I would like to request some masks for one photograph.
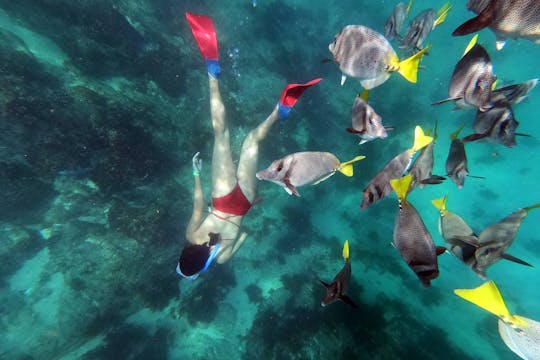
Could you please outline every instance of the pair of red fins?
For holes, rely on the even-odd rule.
[[[219,62],[218,49],[218,43],[214,25],[212,20],[210,17],[186,12],[185,14],[193,35],[201,52],[205,62]],[[303,84],[290,84],[286,85],[279,100],[280,105],[285,107],[292,108],[305,90],[311,86],[316,84],[322,80],[322,78],[317,78]]]

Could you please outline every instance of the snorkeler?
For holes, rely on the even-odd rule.
[[[279,119],[287,119],[292,108],[305,89],[317,83],[323,79],[315,79],[305,84],[289,84],[284,89],[278,104],[267,118],[246,136],[243,142],[237,169],[233,162],[230,145],[229,131],[226,123],[224,106],[220,94],[218,77],[221,72],[218,59],[217,39],[212,21],[209,17],[186,13],[186,17],[207,66],[209,80],[211,113],[214,136],[214,145],[212,159],[212,210],[205,214],[205,204],[200,175],[202,163],[197,152],[193,158],[194,192],[194,202],[192,215],[186,230],[186,237],[188,242],[182,250],[176,271],[180,276],[193,280],[214,262],[223,263],[227,261],[235,254],[245,241],[247,233],[240,233],[240,227],[243,217],[257,200],[257,180],[255,176],[259,150],[259,142],[265,138],[273,124]]]

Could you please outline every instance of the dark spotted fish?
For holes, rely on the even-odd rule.
[[[425,184],[441,184],[445,179],[444,177],[432,174],[434,162],[434,147],[437,136],[436,130],[437,125],[436,123],[433,132],[433,141],[423,148],[412,164],[408,173],[412,175],[413,181],[410,188],[413,189],[417,186],[423,188]]]
[[[401,153],[395,157],[382,168],[371,180],[363,191],[362,196],[361,209],[364,209],[370,206],[377,201],[387,196],[392,190],[389,180],[401,177],[405,172],[409,166],[412,158],[415,153],[429,144],[434,138],[425,135],[422,129],[418,126],[415,127],[415,135],[413,147]]]
[[[432,238],[420,216],[412,204],[409,203],[406,198],[412,178],[410,174],[398,179],[393,179],[389,182],[399,198],[399,209],[395,219],[393,238],[393,244],[400,253],[403,259],[418,277],[424,286],[429,287],[431,280],[435,279],[439,273],[437,255],[444,253],[445,248],[441,247],[436,248]]]
[[[396,53],[386,38],[381,34],[367,27],[360,25],[348,25],[342,29],[340,33],[336,35],[333,42],[329,45],[329,49],[343,74],[341,83],[343,84],[347,76],[353,77],[359,79],[362,86],[368,90],[378,86],[385,82],[393,72],[397,72],[411,82],[416,82],[417,76],[418,64],[423,54],[428,50],[427,48],[419,52],[407,59],[400,61]]]
[[[469,20],[458,27],[452,34],[454,36],[460,36],[476,32],[488,26],[494,32],[496,39],[496,46],[499,51],[504,47],[507,38],[511,38],[515,39],[522,38],[529,40],[536,43],[540,43],[540,1],[536,0],[468,0],[467,8],[479,15]]]
[[[391,14],[387,19],[384,26],[384,35],[388,40],[392,40],[397,37],[398,37],[401,31],[402,26],[407,15],[409,11],[412,0],[411,1],[408,6],[401,2],[396,5],[393,10]]]
[[[344,244],[343,251],[343,257],[345,261],[344,265],[340,272],[336,275],[330,284],[319,280],[326,288],[326,293],[321,302],[321,306],[326,306],[336,301],[340,300],[346,303],[355,308],[359,307],[347,296],[348,285],[350,281],[351,275],[351,263],[349,257],[349,247],[347,239]]]
[[[490,102],[492,87],[497,77],[493,73],[493,69],[489,55],[481,45],[475,44],[459,61],[456,66],[452,75],[449,90],[449,98],[433,103],[435,105],[449,101],[455,101],[456,108],[465,109],[474,107],[483,112],[492,106]]]
[[[260,180],[267,180],[282,186],[289,194],[300,195],[296,188],[308,184],[316,184],[328,178],[338,171],[348,176],[352,176],[353,172],[352,163],[363,159],[365,156],[359,156],[347,162],[341,163],[336,156],[328,152],[297,152],[286,156],[273,162],[269,167],[256,173],[256,177]]]
[[[463,125],[455,133],[450,134],[451,141],[449,153],[446,162],[446,170],[447,174],[454,183],[460,188],[464,185],[465,177],[469,174],[467,157],[465,150],[465,146],[462,140],[457,138],[459,134],[463,128]]]
[[[345,129],[349,132],[357,135],[362,139],[358,144],[363,144],[369,141],[379,138],[383,139],[387,137],[387,130],[393,129],[391,127],[387,127],[382,124],[382,119],[367,102],[367,89],[362,94],[357,96],[353,104],[352,113],[352,127]]]

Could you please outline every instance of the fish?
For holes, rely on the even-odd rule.
[[[490,101],[495,104],[503,102],[510,104],[515,104],[519,103],[526,98],[528,94],[537,84],[540,79],[536,78],[520,83],[511,85],[501,88],[495,89],[491,92],[491,96]]]
[[[483,112],[477,111],[476,117],[474,123],[474,129],[475,133],[462,138],[462,142],[469,142],[482,139],[494,143],[499,143],[507,147],[512,147],[516,145],[516,135],[525,135],[516,133],[516,129],[520,123],[514,118],[514,114],[510,104],[504,101],[501,101],[487,111]]]
[[[387,196],[392,190],[389,182],[391,179],[401,177],[405,172],[409,166],[412,158],[417,151],[423,148],[433,141],[432,137],[426,135],[420,126],[416,126],[415,129],[414,142],[412,147],[404,151],[396,156],[391,160],[374,176],[363,190],[362,195],[362,200],[360,208],[364,209]]]
[[[343,267],[340,271],[334,278],[330,284],[327,283],[319,279],[320,283],[326,288],[326,293],[321,302],[321,306],[323,307],[340,300],[357,309],[358,307],[351,298],[347,296],[348,288],[351,276],[351,264],[349,256],[349,244],[347,239],[344,244],[342,253],[345,263]]]
[[[338,64],[342,74],[341,85],[345,82],[347,76],[359,79],[362,87],[369,90],[382,84],[389,78],[392,73],[397,72],[410,82],[416,83],[417,79],[417,73],[419,62],[424,53],[428,51],[429,46],[404,60],[400,61],[395,51],[392,47],[387,39],[381,34],[365,26],[359,25],[347,25],[334,37],[334,41],[329,45],[329,49],[333,56],[333,60]]]
[[[501,338],[507,347],[522,359],[529,360],[540,359],[540,322],[532,319],[510,313],[499,290],[493,281],[488,281],[474,289],[455,289],[454,293],[458,296],[493,314],[498,317],[498,330]]]
[[[418,51],[422,49],[422,46],[428,36],[434,28],[442,23],[446,18],[451,7],[449,3],[446,3],[440,10],[428,9],[422,11],[416,15],[409,25],[406,33],[401,42],[400,49],[410,49]]]
[[[358,145],[360,145],[378,138],[384,139],[388,136],[387,131],[393,129],[392,127],[384,126],[382,123],[382,119],[367,102],[368,94],[367,96],[368,91],[365,90],[355,98],[352,110],[352,127],[345,129],[349,132],[358,135],[361,139]]]
[[[475,253],[477,246],[473,245],[469,242],[464,242],[459,239],[465,237],[468,239],[475,237],[477,237],[472,228],[458,215],[446,209],[447,195],[444,196],[444,197],[432,200],[432,204],[438,209],[440,214],[438,222],[438,226],[439,232],[445,241],[446,246],[451,253],[468,266],[471,267],[475,260]]]
[[[445,247],[436,247],[433,240],[424,223],[414,206],[408,202],[406,198],[413,176],[409,174],[401,178],[390,180],[390,184],[398,197],[399,203],[399,209],[395,219],[393,238],[393,244],[409,267],[415,272],[421,282],[425,287],[429,287],[432,280],[438,277],[439,272],[438,265],[437,256],[445,252]]]
[[[434,147],[437,136],[436,130],[437,128],[437,122],[433,132],[433,141],[423,148],[420,153],[413,162],[408,172],[413,176],[413,181],[410,188],[413,189],[417,186],[423,188],[425,184],[441,184],[445,179],[445,177],[437,175],[433,175],[432,171],[434,163]]]
[[[460,188],[464,186],[465,177],[469,175],[467,156],[466,155],[464,142],[458,138],[459,133],[460,133],[464,126],[463,124],[458,130],[450,135],[451,142],[448,156],[446,162],[446,173],[455,184]]]
[[[519,209],[504,218],[498,222],[487,227],[479,234],[477,240],[473,239],[472,240],[465,237],[459,239],[477,246],[475,253],[475,262],[471,267],[481,278],[485,278],[487,268],[502,259],[512,261],[523,265],[532,267],[532,265],[509,254],[506,251],[511,245],[522,222],[530,210],[540,207],[540,203],[534,205]]]
[[[331,153],[327,152],[299,152],[290,154],[280,159],[273,161],[269,167],[256,173],[256,177],[260,180],[267,180],[282,186],[286,192],[292,195],[301,196],[296,188],[308,184],[317,184],[325,180],[338,171],[349,177],[353,175],[353,170],[352,163],[364,159],[366,156],[358,156],[349,161],[341,163],[337,157]]]
[[[413,0],[410,0],[408,6],[401,2],[396,5],[393,10],[391,14],[387,19],[384,26],[384,35],[388,40],[392,40],[399,36],[403,23],[409,12],[412,5]]]
[[[467,8],[479,15],[462,24],[455,29],[452,34],[454,36],[461,36],[476,32],[484,28],[489,27],[495,35],[496,39],[496,49],[501,50],[505,45],[507,38],[517,39],[522,38],[540,45],[540,2],[537,0],[468,0]]]
[[[457,109],[477,108],[481,111],[485,111],[492,106],[490,102],[492,87],[496,77],[493,72],[493,67],[488,53],[481,45],[477,44],[472,45],[468,44],[470,48],[457,63],[454,69],[451,79],[449,89],[449,98],[432,103],[432,105],[436,105],[450,101],[454,101]],[[470,42],[476,42],[475,38]]]

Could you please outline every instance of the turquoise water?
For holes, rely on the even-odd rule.
[[[0,1],[1,155],[0,250],[0,357],[7,359],[295,359],[362,358],[389,359],[517,359],[498,337],[496,318],[455,296],[452,289],[476,287],[483,282],[449,253],[439,257],[440,276],[425,289],[390,244],[397,204],[394,194],[365,210],[359,210],[362,189],[388,160],[411,145],[414,125],[430,128],[438,121],[439,136],[435,149],[435,174],[442,174],[450,142],[448,135],[465,123],[464,135],[472,133],[473,111],[452,112],[452,103],[434,107],[429,104],[446,97],[450,76],[470,37],[452,38],[450,32],[469,17],[464,1],[456,2],[446,21],[431,33],[427,42],[434,46],[422,62],[417,85],[395,75],[370,93],[370,103],[387,124],[395,127],[388,138],[357,146],[357,139],[347,132],[353,99],[361,86],[352,78],[340,87],[340,72],[335,64],[321,62],[331,56],[326,47],[345,24],[363,24],[381,32],[395,1],[258,1],[254,8],[251,1],[103,2]],[[260,169],[288,153],[309,150],[334,152],[343,162],[361,153],[366,159],[356,164],[353,178],[337,175],[314,187],[301,187],[302,198],[291,197],[273,183],[261,182],[258,189],[263,198],[243,221],[249,239],[230,262],[212,268],[194,282],[179,281],[174,271],[192,204],[191,156],[201,151],[206,197],[210,196],[211,131],[206,72],[183,13],[187,11],[212,16],[218,34],[222,71],[220,84],[230,126],[233,151],[237,158],[244,135],[271,112],[285,84],[321,77],[325,80],[305,93],[286,122],[277,122],[262,147]],[[467,178],[462,190],[450,182],[414,191],[408,198],[418,210],[437,244],[444,244],[437,230],[438,213],[429,200],[448,194],[448,208],[462,216],[477,232],[521,207],[540,202],[537,105],[540,94],[534,89],[527,100],[513,107],[522,132],[533,136],[519,138],[515,148],[483,143],[467,144],[470,173],[486,179]],[[503,261],[488,269],[488,276],[499,286],[511,312],[540,320],[538,269]],[[526,41],[509,41],[504,49],[496,53],[493,33],[482,30],[479,41],[490,53],[498,79],[506,85],[538,77],[539,46]],[[353,271],[349,294],[360,307],[357,311],[340,302],[323,309],[319,304],[325,292],[317,277],[329,282],[342,267],[341,246],[349,238]],[[532,211],[523,223],[509,253],[534,265],[540,264],[540,244],[536,236],[540,212]],[[412,15],[430,6],[439,8],[444,2],[415,0]]]

